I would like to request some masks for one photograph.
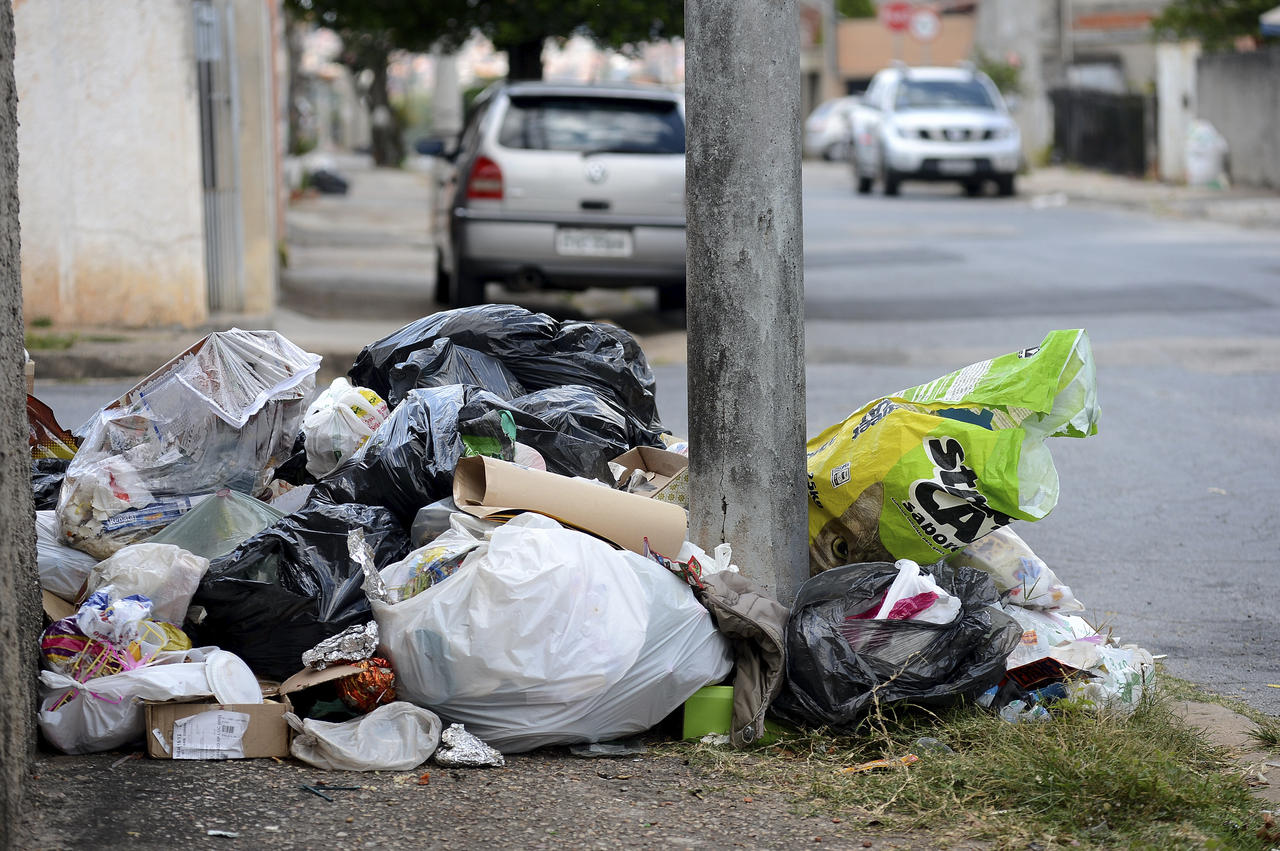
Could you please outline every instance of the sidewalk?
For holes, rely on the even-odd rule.
[[[1247,227],[1280,229],[1280,191],[1245,188],[1218,189],[1168,184],[1068,166],[1052,166],[1036,170],[1020,179],[1019,193],[1034,206],[1053,206],[1073,202],[1112,206],[1181,218],[1204,220]]]

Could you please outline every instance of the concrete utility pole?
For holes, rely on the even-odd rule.
[[[688,353],[691,460],[691,540],[708,547],[725,540],[734,546],[734,559],[744,573],[789,603],[807,575],[807,500],[804,444],[805,402],[801,194],[799,35],[795,0],[687,0],[686,11]]]
[[[34,745],[35,687],[39,610],[34,556],[35,540],[24,393],[22,297],[19,254],[17,122],[13,58],[15,42],[12,3],[0,1],[0,565],[0,662],[0,718],[4,718],[0,740],[0,850],[16,846],[22,792]]]

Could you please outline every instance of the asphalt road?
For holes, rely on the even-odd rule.
[[[1099,434],[1086,440],[1055,439],[1051,446],[1061,479],[1060,504],[1048,518],[1016,529],[1089,607],[1088,616],[1120,638],[1167,656],[1168,670],[1280,716],[1280,606],[1271,508],[1280,500],[1276,440],[1280,441],[1280,320],[1280,240],[1275,233],[1077,205],[1055,206],[1030,197],[966,199],[957,187],[906,185],[901,198],[855,197],[845,167],[808,163],[805,178],[808,433],[812,435],[879,395],[921,383],[969,363],[1036,344],[1049,329],[1086,327],[1093,342],[1103,414]],[[128,386],[129,381],[40,386],[37,392],[67,425],[77,424]],[[655,366],[663,420],[678,433],[687,429],[685,369],[680,363]],[[592,315],[609,316],[610,299],[580,302],[600,305]],[[636,299],[613,302],[633,311]]]

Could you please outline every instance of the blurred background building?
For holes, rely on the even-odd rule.
[[[361,9],[359,4],[304,0],[44,0],[15,4],[24,313],[28,320],[61,326],[198,327],[217,315],[267,316],[275,309],[284,206],[318,156],[354,150],[397,162],[418,137],[456,135],[472,97],[517,64],[487,37],[495,22],[478,19],[471,38],[435,39],[424,21],[410,38],[383,18],[378,61],[354,61],[352,21],[323,16],[321,9]],[[1176,182],[1186,180],[1190,146],[1210,140],[1229,153],[1222,173],[1236,183],[1280,189],[1280,48],[1261,34],[1254,0],[1225,0],[1245,23],[1223,33],[1186,20],[1190,0],[798,0],[802,102],[806,114],[825,99],[860,91],[875,72],[895,60],[924,65],[973,61],[1002,87],[1022,130],[1028,166],[1056,161]],[[573,26],[531,42],[546,80],[642,82],[680,89],[684,81],[684,47],[679,17],[660,28],[672,36],[620,44]],[[391,128],[396,145],[377,145],[377,128]],[[891,13],[905,14],[910,26],[890,27]]]

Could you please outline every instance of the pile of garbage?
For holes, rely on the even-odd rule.
[[[737,746],[760,739],[768,719],[851,730],[873,705],[977,701],[1015,720],[1043,716],[1056,698],[1131,707],[1151,683],[1152,657],[1138,648],[1118,646],[1076,614],[1085,607],[1009,525],[1046,516],[1057,500],[1057,478],[1044,439],[1093,434],[1098,416],[1091,354],[1083,331],[1053,332],[1039,345],[874,401],[814,439],[809,447],[811,577],[789,610],[736,569],[729,543],[687,541],[688,446],[660,425],[651,371],[636,340],[617,326],[559,321],[510,305],[486,305],[427,316],[364,348],[345,378],[316,393],[318,358],[271,331],[217,331],[167,363],[71,434],[29,396],[39,572],[46,607],[38,725],[48,743],[71,754],[142,745],[155,758],[214,759],[291,755],[315,767],[346,770],[410,769],[430,759],[446,765],[501,765],[504,755],[546,746],[610,742],[652,729],[710,687],[732,686],[719,731]]]

